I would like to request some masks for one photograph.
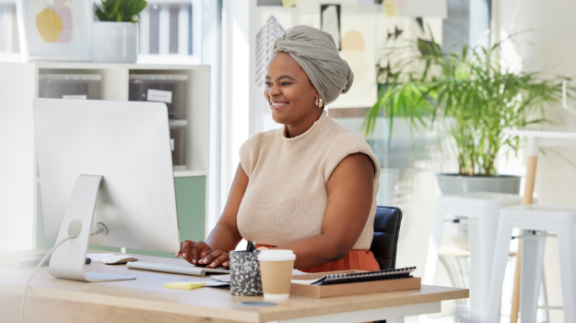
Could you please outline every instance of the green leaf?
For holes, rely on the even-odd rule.
[[[101,0],[101,8],[98,8],[95,4],[95,14],[100,21],[132,22],[138,22],[140,17],[140,13],[146,8],[147,2],[143,0]]]
[[[99,21],[108,21],[107,18],[106,14],[99,8],[95,5],[94,4],[95,8],[95,14]]]

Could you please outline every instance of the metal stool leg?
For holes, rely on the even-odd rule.
[[[523,323],[537,323],[538,298],[541,284],[543,263],[545,244],[545,237],[539,237],[536,235],[532,235],[532,231],[524,230],[522,236],[527,237],[523,239],[522,255],[521,259],[522,263],[520,310]]]
[[[513,224],[511,221],[503,220],[501,217],[499,224],[494,254],[493,264],[490,278],[489,295],[487,303],[487,309],[482,320],[484,322],[500,322],[500,305],[502,293],[502,289],[509,250],[510,241],[512,234]]]
[[[571,224],[558,229],[557,233],[559,252],[563,302],[564,318],[564,322],[576,322],[576,247],[575,249],[576,241],[575,234],[576,224]]]

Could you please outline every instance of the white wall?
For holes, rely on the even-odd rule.
[[[540,71],[546,76],[554,76],[563,75],[576,79],[576,38],[574,34],[576,27],[576,1],[566,0],[543,1],[539,0],[493,0],[493,15],[496,28],[494,35],[495,39],[503,39],[517,32],[523,32],[518,38],[518,44],[506,46],[506,56],[511,64],[526,71]],[[536,193],[540,204],[576,205],[576,168],[570,165],[566,160],[554,153],[548,152],[545,156],[540,154],[538,164],[536,182]],[[559,276],[557,243],[556,239],[547,239],[545,259],[545,268],[549,300],[550,305],[561,306],[561,285]],[[556,105],[546,107],[546,116],[561,124],[576,125],[576,118]],[[561,148],[554,149],[571,161],[576,161],[576,148]],[[551,311],[551,323],[563,322],[562,311]]]
[[[251,0],[223,0],[222,21],[223,37],[222,48],[222,75],[221,88],[222,92],[221,129],[221,181],[220,194],[221,198],[220,205],[222,210],[226,202],[231,184],[239,162],[238,152],[241,146],[249,137],[250,78],[250,51],[249,33]]]
[[[36,181],[34,177],[35,157],[33,131],[32,101],[35,95],[34,78],[35,68],[29,64],[0,64],[0,252],[5,251],[32,249],[34,245],[35,229],[35,214],[34,205]],[[29,100],[29,104],[22,105],[21,102]]]
[[[209,182],[208,203],[206,207],[206,222],[205,227],[207,235],[211,231],[220,215],[220,167],[221,145],[221,137],[220,133],[221,127],[221,69],[221,35],[222,28],[221,23],[221,10],[219,1],[205,1],[202,5],[202,10],[201,29],[202,33],[201,42],[201,56],[202,64],[210,65],[210,92],[210,122],[209,177],[208,175]]]

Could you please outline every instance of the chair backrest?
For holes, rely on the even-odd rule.
[[[375,217],[374,226],[374,237],[370,249],[373,253],[380,266],[380,269],[391,269],[395,268],[396,255],[397,251],[397,245],[401,221],[402,219],[402,213],[400,209],[396,207],[378,206]]]

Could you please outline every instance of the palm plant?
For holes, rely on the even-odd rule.
[[[558,102],[561,97],[561,78],[544,80],[538,73],[514,73],[502,66],[499,58],[500,42],[488,49],[480,47],[472,48],[465,45],[460,53],[443,53],[434,41],[430,43],[419,42],[388,50],[387,55],[405,54],[407,50],[418,53],[396,63],[397,72],[388,74],[386,79],[387,87],[384,93],[367,113],[362,127],[366,134],[372,134],[379,113],[389,118],[391,134],[394,117],[408,117],[413,127],[423,126],[430,129],[438,119],[444,121],[450,135],[454,138],[457,150],[460,175],[478,175],[489,176],[495,173],[495,158],[502,147],[508,146],[517,152],[519,140],[508,136],[501,131],[505,128],[525,126],[529,124],[545,122],[543,104]]]
[[[94,6],[95,14],[100,21],[125,22],[132,22],[134,23],[139,22],[140,17],[139,15],[145,8],[148,3],[144,0],[102,0],[100,9],[95,3]]]

